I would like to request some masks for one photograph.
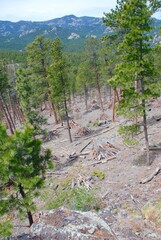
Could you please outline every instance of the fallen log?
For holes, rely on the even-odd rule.
[[[122,123],[120,123],[110,128],[109,127],[109,126],[105,128],[107,129],[101,132],[87,137],[83,138],[83,140],[86,140],[92,137],[92,138],[95,137],[96,137],[110,131],[114,129],[124,123],[125,121]]]
[[[140,184],[144,184],[150,182],[158,173],[159,175],[159,173],[161,170],[161,166],[160,166],[158,167],[157,167],[155,171],[148,177],[140,181]]]
[[[65,139],[61,141],[59,142],[62,143],[69,141],[69,139]]]
[[[91,140],[81,149],[79,153],[82,153],[85,148],[89,145],[90,145],[90,144],[93,140],[94,139]]]
[[[85,152],[83,154],[83,152],[79,154],[82,156],[91,154],[90,153],[90,151]]]
[[[110,128],[109,127],[109,126],[105,128],[107,129],[99,133],[91,135],[87,137],[83,138],[81,138],[83,141],[89,139],[89,138],[93,138],[103,134],[112,130],[124,123],[126,121],[123,122],[118,124]],[[77,143],[74,145],[76,146],[82,143],[82,141]],[[114,148],[118,150],[120,150],[116,148],[116,147]]]
[[[112,156],[114,157],[111,157],[102,161],[98,161],[91,163],[87,165],[84,166],[89,166],[102,163],[103,164],[107,162],[116,158],[116,156]]]
[[[68,172],[48,172],[50,171],[46,172],[46,174],[53,175],[59,175],[68,174]]]
[[[73,152],[73,153],[67,156],[66,158],[68,162],[70,162],[75,160],[79,157],[78,153],[77,155],[76,152]]]
[[[161,151],[161,147],[149,147],[150,152],[151,151],[156,151],[154,150],[158,151]],[[145,149],[144,147],[144,151],[147,151],[146,147]]]

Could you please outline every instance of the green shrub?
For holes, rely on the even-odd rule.
[[[140,130],[140,126],[137,124],[130,124],[132,125],[121,126],[119,127],[118,132],[121,136],[122,135],[124,143],[129,145],[130,146],[137,145],[139,143],[137,139],[135,138],[137,134]]]
[[[13,227],[10,222],[11,221],[7,220],[4,222],[0,222],[0,239],[3,239],[5,237],[9,237],[11,235],[11,231]]]
[[[105,173],[99,170],[94,170],[92,174],[92,175],[97,177],[101,180],[103,180],[105,177]]]
[[[89,122],[87,126],[88,127],[95,127],[99,126],[99,120],[97,118],[96,120],[90,121]]]
[[[48,203],[47,208],[48,209],[54,209],[60,207],[66,207],[71,209],[76,210],[88,211],[92,209],[98,210],[100,209],[99,205],[99,201],[94,195],[94,191],[92,190],[88,191],[83,187],[77,187],[77,188],[70,189],[72,188],[68,188],[65,190],[59,190],[58,192],[50,203]]]

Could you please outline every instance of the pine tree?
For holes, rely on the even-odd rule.
[[[102,111],[103,111],[103,106],[101,90],[101,81],[100,66],[100,62],[98,50],[100,49],[99,42],[99,41],[93,38],[88,38],[85,45],[85,51],[86,59],[85,61],[88,66],[89,66],[88,71],[90,71],[90,75],[92,73],[91,83],[94,82],[95,84],[95,86],[98,92],[99,104]]]
[[[146,0],[121,0],[117,2],[116,9],[111,12],[110,14],[106,14],[106,19],[104,19],[105,23],[109,26],[113,26],[115,30],[116,36],[121,37],[121,41],[118,45],[118,50],[121,55],[121,62],[116,66],[115,70],[115,74],[110,81],[113,86],[119,87],[123,89],[121,101],[117,111],[127,117],[133,121],[140,116],[144,117],[143,118],[143,124],[146,148],[147,150],[147,163],[150,164],[149,151],[149,143],[148,138],[147,123],[146,104],[147,100],[153,96],[157,95],[160,88],[155,80],[155,71],[153,63],[148,59],[148,55],[152,50],[150,43],[151,37],[148,33],[152,30],[151,25],[152,22],[151,17],[154,12],[154,5],[150,3]],[[129,126],[127,126],[130,130]]]
[[[36,195],[39,188],[41,188],[44,182],[44,176],[46,168],[53,166],[50,160],[51,153],[48,149],[42,152],[41,145],[41,141],[34,138],[34,132],[32,128],[28,127],[23,131],[17,130],[16,133],[10,136],[8,135],[4,126],[0,124],[0,156],[1,154],[0,163],[1,172],[0,179],[0,215],[3,215],[8,212],[13,211],[17,209],[21,213],[26,213],[29,221],[29,225],[31,226],[33,222],[32,213],[36,206],[33,202],[33,199]]]
[[[51,44],[50,40],[41,35],[42,36],[37,36],[33,42],[27,45],[26,49],[27,57],[27,62],[29,69],[30,67],[30,72],[32,72],[33,78],[33,86],[36,85],[38,95],[41,95],[42,97],[42,102],[46,100],[48,100],[48,83],[46,79],[47,75],[47,66],[49,65],[50,61],[50,56]],[[34,80],[35,78],[35,82]]]
[[[10,110],[7,103],[8,97],[8,93],[7,95],[10,86],[9,85],[9,81],[7,71],[7,65],[5,61],[1,61],[3,62],[0,62],[0,105],[2,113],[3,116],[5,117],[7,125],[10,130],[11,133],[13,134],[15,130],[15,126],[12,115],[11,114]]]
[[[89,108],[87,106],[88,102],[88,98],[89,94],[88,93],[88,89],[92,86],[91,81],[91,80],[93,76],[91,72],[90,70],[89,72],[90,67],[88,63],[89,62],[83,61],[82,61],[79,66],[78,69],[77,77],[76,78],[77,88],[79,91],[79,93],[83,91],[84,91],[85,102],[86,110]]]
[[[64,104],[64,108],[67,122],[69,137],[71,143],[72,141],[71,134],[70,130],[68,113],[67,102],[67,98],[69,90],[69,85],[70,87],[69,81],[66,70],[67,68],[67,64],[63,55],[63,53],[62,48],[63,50],[62,44],[59,38],[57,36],[54,40],[52,47],[51,55],[53,59],[53,61],[49,68],[48,69],[48,79],[50,87],[50,94],[52,101],[54,101],[58,105],[62,103]]]
[[[22,108],[23,108],[25,115],[27,121],[34,126],[39,133],[41,130],[40,125],[46,120],[41,117],[39,113],[43,103],[46,101],[49,101],[49,84],[47,80],[47,66],[49,65],[50,61],[51,42],[43,36],[37,36],[33,42],[29,44],[26,48],[26,53],[27,59],[26,64],[22,66],[18,69],[16,74],[17,78],[16,84],[20,99]],[[58,123],[57,116],[55,111],[54,104],[51,105],[53,109],[55,118],[55,122]]]
[[[37,84],[33,84],[34,81],[37,81],[32,73],[30,68],[24,68],[22,67],[17,70],[16,75],[17,75],[16,86],[21,103],[21,107],[22,107],[25,117],[26,123],[28,123],[32,125],[34,127],[35,131],[37,134],[42,132],[41,127],[41,126],[45,121],[45,119],[39,115],[39,110],[41,106],[42,100],[43,99],[42,95],[37,87]]]
[[[67,69],[68,80],[69,78],[70,80],[70,99],[72,96],[73,101],[75,101],[75,95],[77,91],[76,80],[77,73],[78,71],[78,67],[82,60],[82,54],[80,53],[75,53],[71,52],[73,53],[64,53],[65,61],[68,62]]]

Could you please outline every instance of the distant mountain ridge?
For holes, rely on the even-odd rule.
[[[24,49],[28,43],[32,42],[37,35],[44,35],[48,38],[53,39],[57,36],[63,41],[66,51],[81,51],[81,48],[84,44],[86,37],[92,36],[96,38],[100,38],[111,31],[110,29],[106,27],[101,18],[91,17],[86,16],[82,17],[77,17],[73,15],[70,15],[59,18],[56,18],[51,20],[38,22],[26,21],[13,22],[7,21],[0,21],[0,49],[15,50],[19,50],[19,51]],[[161,25],[161,20],[155,20],[157,26]],[[153,34],[156,35],[158,31],[157,29]]]

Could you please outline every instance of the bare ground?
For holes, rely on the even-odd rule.
[[[53,174],[49,177],[50,187],[52,182],[55,184],[69,177],[75,178],[81,175],[90,176],[94,170],[102,171],[106,177],[102,180],[97,179],[94,184],[97,194],[102,200],[104,207],[101,213],[111,217],[110,226],[115,233],[119,240],[148,240],[161,240],[161,174],[156,175],[150,182],[140,185],[140,181],[153,173],[158,166],[161,166],[161,151],[151,151],[151,165],[147,167],[146,160],[146,156],[143,131],[137,137],[140,142],[139,146],[129,147],[123,144],[122,138],[117,133],[118,126],[124,122],[125,120],[118,116],[113,124],[111,120],[112,110],[105,107],[106,119],[108,123],[101,126],[92,127],[88,122],[100,119],[101,113],[99,109],[89,111],[85,111],[84,105],[83,101],[78,100],[77,104],[73,105],[70,115],[74,121],[71,129],[73,141],[71,144],[68,139],[68,132],[65,123],[63,127],[59,124],[57,126],[53,124],[53,116],[49,117],[49,111],[43,112],[47,119],[47,125],[44,126],[48,132],[56,129],[57,135],[51,140],[43,144],[43,148],[50,148],[53,154],[58,159],[54,160],[56,167]],[[161,135],[160,104],[161,100],[152,101],[148,108],[148,125],[149,141],[151,146],[161,146]],[[97,149],[99,144],[103,145],[107,143],[112,144],[118,151],[114,158],[106,162],[90,165],[99,159],[90,153]],[[87,127],[92,131],[85,136],[78,137],[76,133],[80,127]],[[69,161],[69,155],[75,154],[79,155],[75,160]],[[87,155],[80,156],[80,151],[89,143],[89,145],[81,152],[91,152]],[[40,211],[43,204],[39,198],[38,205]]]

